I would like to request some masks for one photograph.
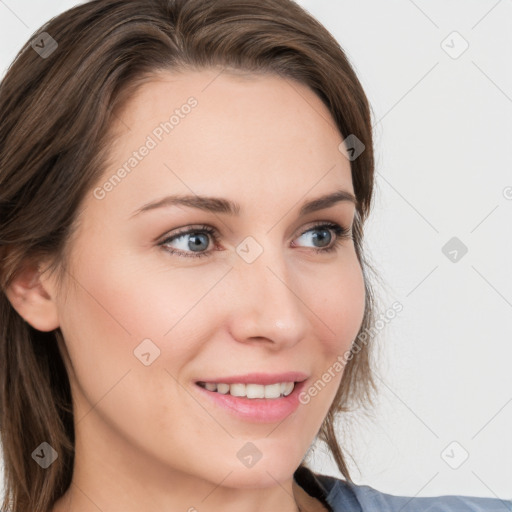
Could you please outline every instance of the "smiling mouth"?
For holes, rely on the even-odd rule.
[[[250,384],[238,383],[229,384],[225,383],[207,383],[199,381],[195,384],[209,391],[226,395],[229,394],[236,397],[242,397],[250,399],[262,399],[260,398],[275,399],[285,397],[291,394],[294,389],[296,382],[284,382],[267,385],[248,383]]]

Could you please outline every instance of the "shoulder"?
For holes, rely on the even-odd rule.
[[[334,512],[466,512],[512,512],[512,499],[487,498],[453,495],[430,497],[398,496],[381,492],[367,485],[358,485],[330,476],[314,473],[304,468],[310,473],[309,478],[314,479],[324,498]]]

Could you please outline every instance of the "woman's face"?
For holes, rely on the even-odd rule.
[[[96,471],[120,479],[129,478],[155,486],[181,476],[233,487],[265,487],[290,478],[313,441],[332,402],[343,374],[336,362],[349,349],[358,332],[364,313],[364,282],[351,237],[340,237],[336,246],[336,232],[325,223],[351,229],[356,206],[347,199],[300,211],[307,202],[340,191],[354,194],[349,161],[339,149],[342,138],[322,101],[306,86],[271,75],[244,77],[212,70],[181,73],[161,73],[159,79],[146,83],[116,118],[117,137],[107,171],[85,199],[77,232],[71,241],[64,293],[55,295],[60,325],[73,368],[71,379],[76,421],[76,462],[84,473]],[[280,383],[304,381],[286,398],[241,398],[230,395],[282,392]],[[331,378],[324,378],[312,397],[306,391],[328,371]],[[188,204],[173,203],[170,196],[189,196]],[[44,285],[55,294],[55,284],[49,277]],[[229,201],[237,204],[235,214],[224,205]],[[244,387],[226,385],[245,382],[255,384]],[[196,383],[209,382],[209,391]]]

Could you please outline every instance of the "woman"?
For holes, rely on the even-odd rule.
[[[0,176],[2,437],[6,494],[3,509],[21,512],[188,510],[205,511],[426,510],[435,505],[447,510],[508,510],[512,501],[466,497],[413,498],[392,496],[353,483],[333,427],[336,416],[371,402],[374,385],[369,365],[370,340],[357,336],[373,324],[373,294],[362,247],[363,225],[371,209],[374,170],[369,106],[363,90],[342,50],[326,29],[290,0],[252,2],[220,0],[94,0],[74,8],[45,24],[19,54],[0,86]],[[327,443],[344,480],[317,474],[307,468],[304,458],[316,436]]]

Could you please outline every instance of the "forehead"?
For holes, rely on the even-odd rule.
[[[353,192],[350,164],[338,148],[342,138],[329,111],[317,95],[304,84],[272,74],[252,74],[210,69],[200,71],[162,72],[141,85],[117,116],[113,129],[115,134],[109,168],[103,178],[103,182],[123,167],[123,179],[109,195],[109,199],[126,195],[127,204],[134,208],[165,193],[199,193],[236,198],[241,202],[257,195],[269,197],[269,204],[291,194],[298,199],[312,189],[312,196],[340,187]]]
[[[193,71],[162,71],[141,85],[114,122],[114,128],[119,143],[137,144],[141,134],[152,134],[156,128],[156,138],[167,146],[187,148],[186,141],[198,148],[206,144],[215,146],[226,145],[236,140],[239,146],[258,148],[262,144],[274,142],[273,146],[301,141],[305,142],[305,152],[314,145],[319,149],[325,149],[330,146],[331,153],[337,155],[337,144],[341,138],[330,112],[317,95],[305,85],[289,78],[284,78],[274,74],[259,74],[213,68]],[[164,137],[171,132],[173,137]],[[303,149],[295,146],[296,151]]]

